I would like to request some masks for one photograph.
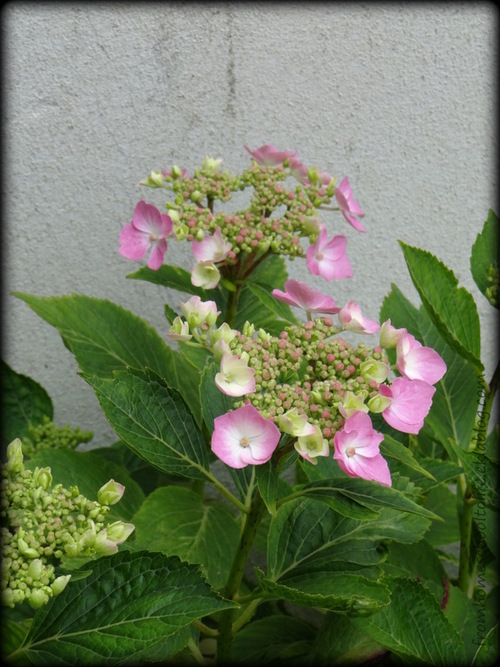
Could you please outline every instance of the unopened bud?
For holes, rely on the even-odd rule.
[[[364,378],[368,382],[372,380],[379,384],[383,382],[387,379],[390,370],[388,364],[377,360],[369,359],[360,364],[360,370]]]
[[[51,469],[48,467],[39,469],[41,468],[36,467],[33,473],[33,481],[36,486],[41,488],[45,490],[51,486],[52,482],[52,478]]]
[[[390,349],[396,347],[397,344],[401,335],[406,332],[406,329],[397,329],[391,325],[391,320],[389,319],[382,323],[380,329],[379,334],[380,346],[386,349]]]
[[[316,433],[316,429],[314,425],[308,423],[306,414],[299,414],[298,409],[296,408],[292,408],[285,413],[279,416],[278,423],[280,431],[296,437],[299,436],[313,435]]]
[[[19,536],[17,542],[19,553],[27,558],[36,558],[40,555],[37,550],[29,546],[25,540]]]
[[[140,181],[140,185],[144,185],[144,186],[156,188],[158,187],[162,187],[164,183],[164,179],[161,171],[151,171],[149,175],[144,179]]]
[[[28,576],[29,576],[36,580],[40,579],[44,569],[42,561],[40,558],[36,558],[31,561],[27,571]]]
[[[384,411],[391,404],[392,400],[390,397],[383,396],[379,394],[368,400],[367,405],[370,412],[376,413],[380,413]]]
[[[247,320],[244,324],[242,330],[242,334],[246,337],[251,337],[255,331],[255,326],[252,324]]]
[[[203,171],[205,171],[213,173],[217,173],[219,170],[223,160],[221,159],[214,159],[210,157],[206,156],[201,165]]]
[[[34,609],[38,609],[49,601],[49,597],[47,593],[41,589],[33,589],[28,599],[29,605]]]
[[[121,500],[125,491],[125,487],[111,479],[104,485],[98,490],[97,494],[98,502],[103,505],[113,505]]]
[[[71,575],[65,575],[57,577],[50,586],[54,595],[59,595],[64,590],[71,578]]]
[[[23,461],[22,444],[21,440],[17,438],[9,444],[7,448],[7,456],[6,467],[7,471],[15,473],[18,472],[22,472],[24,469]]]

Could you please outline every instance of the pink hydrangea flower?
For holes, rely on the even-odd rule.
[[[401,335],[407,333],[407,329],[403,328],[398,329],[391,325],[391,318],[382,323],[380,329],[380,346],[386,349],[390,349],[396,347],[398,341]]]
[[[191,281],[193,285],[207,289],[212,289],[216,287],[220,280],[220,272],[216,265],[212,262],[206,262],[202,261],[197,263],[191,270]]]
[[[405,433],[417,434],[423,426],[425,418],[429,412],[432,402],[432,398],[435,392],[435,388],[426,382],[419,380],[410,380],[405,377],[395,378],[390,386],[383,384],[378,388],[380,394],[391,399],[389,406],[382,412],[382,416],[389,425],[398,430]]]
[[[359,333],[365,333],[372,334],[377,332],[380,328],[379,324],[376,321],[363,317],[360,306],[353,301],[349,301],[338,313],[339,319],[344,329],[345,329]]]
[[[282,163],[295,154],[290,151],[284,150],[279,150],[273,145],[266,144],[253,151],[246,145],[244,147],[254,159],[258,163],[264,166],[275,166]]]
[[[220,262],[225,259],[232,248],[232,244],[224,239],[220,228],[217,228],[214,234],[206,237],[201,241],[192,241],[192,250],[197,262]]]
[[[424,346],[410,334],[406,332],[399,337],[396,347],[397,358],[396,361],[396,368],[401,374],[412,380],[421,380],[432,385],[439,381],[443,376],[446,371],[446,364],[440,356],[434,349]]]
[[[203,302],[199,296],[194,295],[185,302],[181,302],[180,306],[184,317],[188,323],[189,327],[193,329],[205,323],[212,327],[215,323],[220,312],[217,309],[217,305],[215,301],[207,301]]]
[[[326,295],[319,291],[312,288],[306,283],[293,279],[289,279],[284,283],[285,292],[277,289],[272,290],[272,295],[278,300],[291,306],[295,306],[303,309],[309,312],[318,312],[334,314],[338,313],[340,309],[331,297]]]
[[[315,243],[310,245],[307,251],[307,266],[309,271],[314,275],[320,275],[328,281],[335,279],[340,279],[352,277],[353,273],[351,265],[346,253],[347,238],[343,236],[337,235],[328,240],[326,231],[323,226]]]
[[[347,221],[356,229],[361,232],[365,232],[365,229],[358,219],[364,217],[364,213],[358,203],[353,198],[352,191],[347,177],[345,177],[337,188],[335,188],[335,196],[339,205],[342,214]]]
[[[220,391],[227,395],[235,397],[244,395],[255,391],[255,369],[249,367],[247,361],[238,355],[224,354],[221,360],[221,371],[215,375],[215,382]]]
[[[341,431],[337,431],[334,437],[334,444],[335,450],[334,457],[343,471],[350,476],[373,480],[387,486],[392,485],[389,469],[387,463],[380,453],[379,446],[385,436],[374,430],[370,417],[365,412],[356,412],[345,421],[344,427]]]
[[[233,411],[218,417],[214,420],[214,430],[211,443],[212,450],[217,457],[232,468],[242,468],[248,465],[260,465],[265,463],[270,459],[278,444],[280,437],[280,431],[272,421],[264,418],[254,406],[247,404]]]
[[[119,252],[128,259],[135,260],[143,259],[151,245],[151,250],[147,265],[151,270],[158,270],[163,262],[163,258],[167,248],[167,243],[166,239],[172,230],[173,222],[169,216],[161,213],[156,207],[141,200],[136,206],[133,215],[132,221],[128,223],[122,228],[119,239],[120,245]]]

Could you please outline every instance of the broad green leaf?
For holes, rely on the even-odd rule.
[[[379,538],[365,531],[365,526],[372,526],[379,522],[361,522],[341,516],[324,503],[302,498],[288,502],[281,507],[271,522],[268,535],[268,576],[259,575],[260,583],[267,595],[289,600],[300,605],[320,607],[341,613],[370,613],[389,602],[387,591],[378,581],[380,571],[378,566],[383,558],[383,551],[380,547]]]
[[[84,377],[94,389],[106,417],[120,438],[136,453],[155,467],[167,473],[200,479],[206,479],[208,472],[208,450],[202,435],[190,411],[179,393],[151,371],[141,371],[130,369],[126,371],[117,371],[112,379],[86,375]]]
[[[193,368],[201,373],[209,361],[213,360],[214,357],[210,351],[202,347],[194,346],[184,342],[178,341],[178,347],[181,357],[193,366]]]
[[[356,625],[371,636],[374,640],[406,661],[416,664],[435,665],[466,664],[464,645],[462,639],[442,612],[432,593],[414,579],[395,578],[386,580],[391,590],[391,604],[366,619],[354,619]]]
[[[129,520],[139,508],[144,500],[145,496],[139,485],[132,479],[127,469],[122,466],[107,460],[92,451],[85,452],[53,449],[48,449],[40,452],[25,463],[25,467],[32,470],[36,467],[50,467],[54,485],[60,483],[65,487],[78,486],[80,493],[90,500],[97,500],[97,492],[105,483],[112,479],[125,486],[125,493],[119,502],[111,506],[110,511],[105,517],[110,521],[120,519]]]
[[[458,281],[453,272],[429,252],[407,245],[400,241],[410,275],[424,306],[432,321],[450,347],[473,365],[475,369],[480,372],[484,369],[480,359],[480,324],[476,305],[472,296],[464,287],[458,287]]]
[[[225,414],[232,409],[233,405],[235,399],[225,394],[219,390],[215,384],[215,376],[219,371],[218,363],[212,362],[204,368],[201,380],[200,391],[200,399],[203,418],[210,432],[213,433],[214,425],[214,419]]]
[[[100,665],[139,664],[149,661],[165,660],[178,653],[189,640],[189,626],[194,620],[236,605],[219,597],[203,579],[197,567],[173,557],[147,551],[133,552],[124,551],[113,556],[101,558],[94,563],[92,573],[84,579],[69,583],[63,592],[39,610],[23,645],[9,659],[20,652],[27,661],[37,665]]]
[[[132,519],[135,526],[135,539],[134,548],[160,551],[168,555],[176,555],[190,563],[200,564],[207,579],[214,588],[221,589],[226,582],[239,541],[240,531],[238,523],[234,515],[226,505],[214,502],[203,501],[202,497],[190,489],[176,486],[160,487],[149,496]]]
[[[166,318],[170,325],[172,324],[174,320],[178,315],[178,314],[172,307],[167,304],[164,304],[164,313]]]
[[[151,325],[129,311],[107,300],[75,294],[61,297],[41,297],[15,292],[14,295],[26,302],[38,315],[58,330],[67,348],[74,354],[80,368],[85,373],[102,377],[111,377],[114,370],[130,367],[139,369],[150,368],[163,377],[168,379],[171,374],[172,364],[172,351]]]
[[[272,516],[276,516],[276,504],[278,493],[279,479],[275,464],[270,459],[265,465],[256,466],[256,478],[259,491],[263,500],[268,510]]]
[[[278,255],[269,254],[248,277],[248,281],[259,284],[268,289],[269,293],[273,289],[284,289],[284,284],[288,277],[284,258]]]
[[[278,335],[287,326],[291,324],[297,324],[298,320],[293,314],[290,307],[280,302],[272,296],[268,290],[259,284],[247,281],[241,292],[235,324],[235,328],[241,330],[246,320],[255,325],[256,328],[262,328],[274,335]]]
[[[9,656],[19,649],[25,638],[29,629],[29,622],[27,625],[25,621],[16,622],[5,617],[5,612],[2,621],[2,636],[1,649],[2,661],[6,662]],[[27,663],[23,661],[20,653],[17,661],[13,660],[8,664],[17,665],[22,665]]]
[[[394,459],[398,461],[406,467],[434,481],[436,481],[432,474],[422,467],[418,461],[414,457],[410,450],[401,443],[386,434],[383,441],[380,446],[380,452],[385,458]]]
[[[368,664],[386,651],[359,627],[354,622],[349,616],[332,613],[327,613],[314,641],[309,659],[312,665],[359,665]]]
[[[153,270],[146,266],[139,269],[133,273],[127,274],[126,278],[146,281],[158,285],[170,288],[193,295],[197,295],[204,300],[208,300],[207,291],[192,284],[190,272],[176,266],[164,264],[157,270]]]
[[[44,388],[30,377],[18,373],[2,360],[0,360],[2,399],[1,403],[2,413],[2,442],[5,447],[16,438],[22,439],[28,435],[28,427],[31,425],[35,426],[42,423],[44,415],[53,420],[53,407],[51,399]]]
[[[467,446],[471,436],[478,405],[478,377],[472,366],[446,344],[423,308],[417,309],[410,303],[397,287],[393,285],[390,293],[384,300],[381,311],[381,321],[391,318],[391,324],[397,328],[405,328],[424,345],[435,349],[446,363],[447,371],[441,380],[435,385],[436,391],[433,397],[431,410],[426,418],[423,431],[430,427],[444,447],[448,447],[448,438],[453,437],[458,442]]]
[[[366,480],[359,478],[349,478],[345,477],[331,480],[325,480],[313,482],[300,487],[300,492],[320,500],[324,497],[343,495],[356,502],[363,507],[374,509],[381,507],[412,513],[431,519],[437,519],[436,515],[417,504],[398,489],[381,485],[376,482]]]
[[[281,664],[294,665],[298,659],[302,665],[303,660],[308,654],[315,635],[315,629],[303,620],[282,614],[259,619],[247,625],[235,635],[232,648],[232,659],[236,664],[241,663],[248,665]]]
[[[168,376],[165,378],[168,384],[179,391],[194,417],[199,427],[202,425],[202,413],[199,390],[201,379],[201,373],[191,362],[176,351],[171,351],[170,364],[170,370]]]
[[[470,261],[471,272],[474,280],[482,294],[494,305],[498,308],[500,303],[498,298],[492,300],[488,292],[494,284],[494,273],[496,270],[497,280],[500,268],[498,244],[499,240],[499,219],[492,209],[490,210],[482,230],[478,235],[472,249]]]
[[[466,451],[461,448],[454,442],[450,439],[450,444],[459,460],[459,463],[464,469],[468,482],[471,486],[475,497],[479,499],[485,506],[493,510],[499,510],[500,506],[500,497],[498,491],[498,466],[483,453],[476,451]]]
[[[451,492],[446,484],[441,484],[429,490],[426,494],[425,507],[441,517],[442,521],[433,521],[425,537],[434,546],[442,546],[458,542],[460,538],[457,514],[457,499],[455,494]]]

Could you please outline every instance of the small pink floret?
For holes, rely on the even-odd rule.
[[[264,166],[275,166],[283,163],[287,159],[295,154],[290,151],[284,150],[279,150],[273,145],[266,144],[252,151],[246,144],[244,147],[257,163]]]
[[[151,246],[151,250],[147,265],[151,270],[158,270],[163,262],[163,258],[167,248],[167,243],[166,239],[173,229],[173,222],[169,216],[161,213],[156,207],[141,200],[136,206],[133,215],[132,221],[128,223],[122,228],[119,239],[120,244],[119,251],[126,259],[137,260],[143,259]]]
[[[340,309],[338,316],[341,323],[345,329],[359,333],[364,333],[373,334],[379,331],[380,327],[378,323],[373,320],[366,318],[362,315],[361,307],[353,301],[349,301],[344,308]]]
[[[280,431],[272,421],[264,418],[254,406],[247,404],[233,411],[218,417],[214,420],[214,430],[211,443],[212,450],[217,457],[232,468],[243,468],[249,465],[260,465],[266,463],[271,457],[278,444],[280,437]]]
[[[364,217],[364,213],[358,203],[353,198],[352,191],[347,177],[346,176],[335,190],[335,196],[339,205],[342,214],[347,221],[356,229],[361,232],[365,232],[365,229],[358,219]]]
[[[439,381],[443,376],[447,369],[446,365],[442,358],[434,349],[424,346],[409,333],[405,333],[400,336],[396,346],[397,357],[396,364],[397,370],[403,375],[412,380],[421,380],[432,385]]]
[[[289,279],[284,283],[285,292],[274,288],[272,295],[278,300],[291,306],[298,307],[310,312],[318,312],[336,314],[341,309],[337,307],[332,297],[325,295],[321,292],[312,288],[306,283],[293,279]]]
[[[320,275],[328,281],[352,277],[353,273],[351,265],[346,253],[347,240],[345,236],[337,235],[328,240],[326,231],[324,227],[320,231],[319,235],[315,244],[311,244],[307,250],[307,266],[309,271],[314,275]]]
[[[392,399],[390,405],[382,412],[382,416],[388,424],[397,430],[406,433],[417,434],[424,425],[424,420],[430,410],[435,388],[426,382],[419,380],[410,380],[405,377],[395,378],[390,386],[383,384],[379,386],[379,393]]]

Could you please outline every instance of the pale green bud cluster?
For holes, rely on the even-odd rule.
[[[28,434],[22,441],[22,447],[24,456],[28,458],[33,457],[36,453],[46,449],[74,449],[80,444],[89,442],[93,437],[93,432],[89,431],[84,431],[77,427],[73,428],[67,424],[61,426],[57,426],[46,416],[44,415],[42,423],[34,426],[30,425],[28,430]]]
[[[111,480],[98,490],[98,502],[89,500],[81,494],[76,486],[66,488],[61,484],[54,485],[50,468],[36,468],[32,471],[24,468],[21,440],[16,439],[7,447],[7,460],[1,471],[2,477],[0,504],[2,554],[2,576],[1,581],[2,603],[11,607],[24,601],[37,608],[48,602],[51,597],[62,592],[72,575],[57,576],[56,568],[62,559],[76,557],[91,558],[96,555],[106,555],[117,551],[117,545],[126,540],[135,527],[120,521],[106,525],[106,517],[110,505],[120,501],[125,487]]]
[[[341,338],[332,338],[338,331],[330,318],[326,317],[287,327],[278,338],[260,330],[255,334],[247,328],[246,333],[239,333],[229,344],[234,355],[248,355],[248,366],[255,369],[255,391],[234,404],[235,409],[249,400],[265,417],[272,419],[288,433],[292,433],[295,420],[303,428],[300,416],[304,414],[308,423],[319,428],[319,432],[304,439],[302,444],[310,449],[312,445],[320,452],[324,438],[332,448],[334,435],[344,425],[345,417],[339,409],[340,404],[347,414],[360,410],[376,412],[380,411],[380,406],[374,402],[380,384],[387,379],[389,365],[384,352],[380,347],[371,348],[362,342],[355,347]]]

